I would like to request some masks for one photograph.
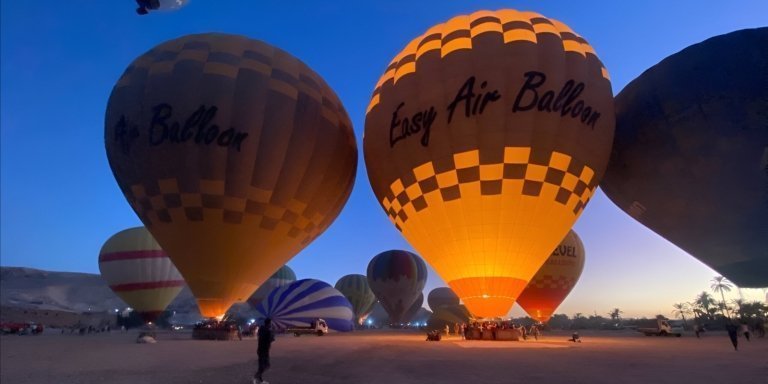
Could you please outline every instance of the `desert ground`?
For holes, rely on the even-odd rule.
[[[272,368],[264,377],[271,383],[494,383],[700,383],[755,384],[768,383],[768,338],[739,339],[739,351],[734,351],[724,332],[710,332],[698,339],[688,333],[680,338],[647,337],[633,331],[581,331],[583,343],[566,342],[569,332],[549,332],[541,339],[516,342],[486,341],[463,341],[454,336],[438,342],[427,342],[423,333],[416,331],[368,330],[344,334],[331,334],[323,337],[278,335],[272,349]],[[242,341],[209,341],[191,340],[189,331],[159,333],[157,344],[135,344],[137,332],[84,335],[59,334],[54,330],[38,336],[5,335],[0,338],[0,380],[3,384],[52,383],[62,384],[213,383],[248,383],[255,368],[256,340],[247,338]]]

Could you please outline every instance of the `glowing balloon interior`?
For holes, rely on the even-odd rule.
[[[268,44],[240,36],[221,34],[189,35],[160,44],[132,62],[112,90],[105,118],[105,142],[110,166],[121,189],[134,211],[170,256],[194,293],[203,316],[220,318],[235,301],[244,301],[268,278],[330,225],[345,204],[353,186],[357,161],[356,142],[348,116],[336,95],[314,71],[290,54]]]
[[[518,304],[533,318],[540,322],[547,322],[557,308],[565,299],[576,284],[583,270],[585,262],[585,251],[582,241],[572,229],[568,234],[554,250],[546,261],[529,283],[518,299]]]
[[[589,44],[565,24],[532,12],[502,11],[483,11],[455,18],[434,27],[408,44],[392,61],[375,87],[366,115],[364,142],[365,159],[371,186],[385,213],[412,246],[427,260],[476,317],[505,316],[524,287],[575,222],[592,196],[606,168],[614,131],[613,97],[608,73]]]
[[[149,232],[143,227],[136,227],[119,232],[108,239],[102,247],[99,256],[99,267],[102,277],[119,297],[138,312],[146,322],[154,321],[157,316],[161,314],[182,289],[185,283],[182,277],[174,265]]]

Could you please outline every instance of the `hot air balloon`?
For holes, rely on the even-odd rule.
[[[324,319],[330,329],[343,332],[352,331],[354,324],[353,319],[354,315],[351,304],[340,292],[325,282],[312,279],[302,279],[277,288],[270,293],[256,308],[260,316],[260,319],[271,318],[273,326],[280,330],[291,327],[305,327],[317,319]]]
[[[339,279],[335,285],[335,289],[341,292],[349,301],[352,306],[354,314],[358,324],[362,324],[363,321],[368,315],[372,311],[376,298],[369,286],[368,281],[366,276],[357,274],[346,275]]]
[[[768,287],[768,112],[768,27],[739,31],[715,37],[689,47],[663,60],[627,85],[616,98],[617,128],[611,162],[601,186],[611,200],[636,220],[714,269],[740,287]]]
[[[418,314],[423,307],[424,296],[422,292],[418,297],[404,313],[402,317],[402,322],[407,323],[412,322],[417,314]]]
[[[177,10],[189,3],[189,0],[136,0],[137,6],[136,12],[140,15],[145,15],[149,13],[149,11],[166,11]]]
[[[613,98],[608,73],[589,44],[564,24],[536,13],[502,10],[494,12],[482,11],[452,19],[434,27],[408,44],[392,61],[374,89],[365,119],[364,154],[371,187],[389,218],[417,252],[427,260],[476,317],[506,316],[516,298],[559,242],[564,237],[591,198],[606,168],[614,130]]]
[[[341,210],[353,186],[358,154],[351,124],[341,102],[320,77],[299,60],[272,45],[240,36],[221,34],[200,34],[186,36],[160,44],[134,61],[115,85],[109,100],[105,122],[105,143],[110,166],[120,187],[134,211],[172,259],[194,293],[203,316],[220,318],[232,303],[246,300],[262,283],[328,227]]]
[[[149,322],[154,321],[166,308],[180,292],[184,285],[184,280],[174,265],[149,232],[142,226],[121,231],[109,238],[102,247],[99,256],[99,268],[102,277],[119,297],[140,314],[144,321]]]
[[[367,278],[371,289],[387,312],[392,323],[401,323],[405,320],[404,315],[421,294],[423,303],[423,295],[422,291],[426,282],[427,272],[426,265],[420,257],[410,252],[401,250],[391,250],[380,253],[370,261],[367,270]]]
[[[545,263],[531,280],[526,288],[520,295],[517,302],[530,316],[540,322],[547,322],[557,308],[564,300],[576,284],[583,270],[585,259],[585,253],[583,243],[572,229],[568,234],[553,251]]]
[[[444,287],[438,287],[429,292],[427,299],[428,304],[430,308],[434,313],[439,307],[446,306],[450,306],[459,305],[460,301],[458,297],[450,288]]]
[[[259,288],[249,297],[247,301],[252,307],[256,307],[262,300],[268,296],[268,294],[276,288],[290,283],[296,280],[296,276],[293,270],[289,266],[285,265],[272,275],[269,279],[259,286]]]

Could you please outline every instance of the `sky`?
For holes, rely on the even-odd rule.
[[[361,155],[355,186],[346,206],[331,228],[287,263],[300,278],[314,277],[334,284],[343,274],[364,273],[371,258],[385,249],[412,249],[386,217],[372,193],[361,156],[365,112],[374,86],[390,60],[410,41],[435,24],[482,9],[510,8],[533,11],[564,22],[590,42],[610,73],[615,94],[646,69],[675,52],[711,37],[741,29],[768,26],[768,2],[762,0],[703,1],[699,0],[669,1],[351,1],[194,0],[180,11],[137,16],[132,0],[92,1],[35,0],[21,1],[3,0],[0,5],[0,265],[30,267],[48,270],[98,273],[97,256],[104,241],[118,231],[141,224],[120,191],[109,168],[104,147],[104,117],[107,99],[115,82],[133,59],[164,41],[192,33],[221,32],[245,35],[278,46],[304,61],[328,82],[342,100],[353,124]],[[702,291],[710,291],[710,280],[719,274],[635,221],[598,191],[574,227],[586,247],[586,265],[580,280],[557,313],[607,316],[612,308],[621,308],[624,317],[671,315],[672,303],[689,302]],[[431,269],[424,292],[446,284]],[[763,300],[767,291],[757,289],[741,291],[747,300]],[[524,312],[516,305],[511,314],[518,317]],[[739,297],[736,289],[726,299]]]

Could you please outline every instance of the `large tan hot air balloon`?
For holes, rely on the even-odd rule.
[[[172,262],[152,236],[144,227],[137,227],[121,231],[109,238],[102,247],[99,256],[99,267],[102,277],[119,297],[140,314],[145,321],[150,322],[163,312],[173,299],[177,296],[184,286],[184,280]]]
[[[329,226],[343,207],[353,187],[358,152],[351,124],[341,102],[320,76],[292,55],[265,43],[240,36],[221,34],[189,35],[160,44],[135,60],[115,85],[108,104],[105,125],[105,139],[108,158],[117,182],[134,210],[176,264],[197,299],[203,317],[221,317],[232,303],[246,300],[255,289]]]
[[[548,259],[531,280],[528,285],[518,298],[518,304],[533,318],[540,322],[547,322],[557,308],[565,299],[576,284],[583,270],[585,261],[585,251],[582,241],[572,229],[561,242],[551,253]]]
[[[532,12],[502,11],[483,11],[455,18],[434,27],[407,45],[392,61],[375,88],[366,117],[364,148],[366,165],[372,188],[381,206],[412,246],[429,262],[476,317],[505,316],[524,287],[575,222],[594,193],[606,167],[614,130],[613,96],[607,72],[588,42],[562,23]]]

